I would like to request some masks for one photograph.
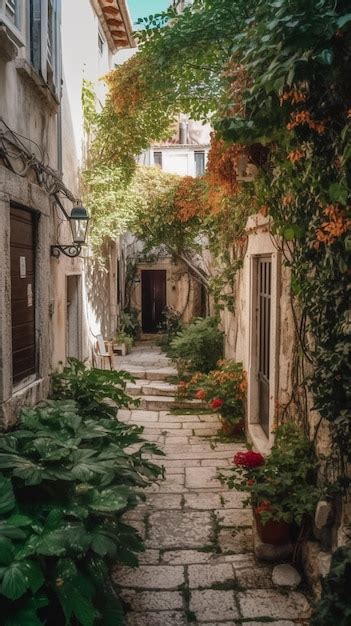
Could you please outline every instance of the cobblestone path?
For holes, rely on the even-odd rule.
[[[296,591],[285,593],[273,588],[270,565],[254,561],[251,511],[242,507],[243,494],[228,490],[215,478],[219,469],[228,468],[235,452],[242,449],[242,445],[216,442],[218,419],[216,415],[175,413],[175,386],[166,382],[167,377],[175,373],[166,357],[153,345],[146,343],[138,345],[128,357],[119,358],[116,364],[119,369],[128,369],[138,378],[137,383],[128,390],[141,398],[141,406],[136,410],[119,412],[120,419],[145,426],[145,438],[159,443],[167,455],[162,461],[166,469],[166,479],[148,490],[147,501],[126,516],[126,520],[138,529],[145,540],[146,552],[141,556],[139,569],[116,567],[113,573],[113,579],[128,610],[127,621],[128,626],[183,626],[190,623],[211,625],[238,624],[257,626],[271,620],[271,626],[285,626],[309,624],[309,604],[302,592]]]

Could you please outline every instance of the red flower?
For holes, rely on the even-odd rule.
[[[251,487],[252,486],[255,484],[255,481],[251,479],[247,481],[247,486]]]
[[[205,399],[206,395],[205,391],[202,389],[200,389],[196,392],[195,397],[200,400],[201,400]]]
[[[214,398],[211,403],[211,408],[215,410],[219,408],[224,404],[224,400],[223,400],[219,398]]]
[[[256,513],[260,513],[266,511],[270,511],[271,509],[271,503],[267,501],[263,501],[255,508],[255,511]]]
[[[250,450],[246,452],[238,452],[234,457],[233,462],[235,465],[242,466],[249,469],[257,467],[265,463],[264,458],[262,454]]]

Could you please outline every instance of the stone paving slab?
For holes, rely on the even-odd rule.
[[[112,581],[120,587],[127,587],[139,589],[174,589],[185,583],[184,574],[184,567],[180,566],[166,566],[162,565],[156,566],[143,565],[136,569],[129,568],[124,566],[115,568],[112,572]]]
[[[149,528],[147,544],[148,547],[157,547],[161,544],[163,548],[194,548],[203,546],[210,543],[213,538],[213,532],[211,516],[208,512],[197,512],[175,511],[171,515],[166,511],[158,511],[149,515]]]
[[[121,591],[120,597],[124,603],[128,604],[131,610],[136,612],[155,611],[183,610],[183,597],[180,591],[139,591],[127,589]]]
[[[236,603],[234,593],[231,591],[213,590],[210,589],[206,590],[196,590],[191,592],[190,609],[195,614],[198,621],[223,620],[234,620],[239,618],[239,612]]]
[[[308,619],[311,613],[310,607],[304,595],[298,592],[291,592],[286,595],[274,590],[251,590],[238,594],[238,600],[243,618],[254,618],[267,617],[275,619],[287,619],[292,620],[301,618]]]
[[[228,585],[228,588],[234,588],[235,574],[232,565],[224,563],[222,564],[215,564],[212,563],[208,564],[203,564],[189,565],[188,570],[189,587],[192,589],[211,588],[217,585]]]
[[[170,612],[164,611],[162,612],[152,612],[136,613],[132,613],[127,616],[127,626],[188,626],[188,621],[185,613],[181,612]]]

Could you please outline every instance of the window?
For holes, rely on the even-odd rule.
[[[24,8],[24,4],[22,0],[0,0],[0,23],[3,23],[7,27],[9,35],[18,46],[24,46],[24,40],[22,31],[23,21],[23,17],[22,13]]]
[[[194,153],[195,165],[195,173],[196,177],[201,176],[204,174],[205,168],[205,152],[203,151],[195,151]]]
[[[154,165],[160,167],[162,170],[162,153],[161,151],[157,151],[153,153],[154,161]]]
[[[100,31],[99,29],[98,34],[98,49],[101,56],[103,55],[104,51],[105,44],[105,40]]]
[[[61,93],[61,34],[60,30],[61,0],[30,0],[29,7],[30,39],[30,61],[33,66],[41,76],[58,100]]]

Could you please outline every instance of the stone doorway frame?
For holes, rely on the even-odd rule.
[[[280,278],[281,256],[274,244],[274,240],[267,229],[266,223],[256,224],[255,232],[250,231],[248,244],[247,255],[249,262],[249,270],[250,276],[247,294],[249,302],[248,380],[248,390],[247,413],[248,431],[249,437],[259,451],[263,453],[268,453],[274,443],[274,435],[272,431],[275,422],[276,404],[278,395],[279,373],[279,348],[280,326]],[[271,341],[270,366],[269,428],[270,433],[268,438],[264,432],[259,422],[258,357],[258,261],[260,257],[270,257],[272,265],[271,302]]]

